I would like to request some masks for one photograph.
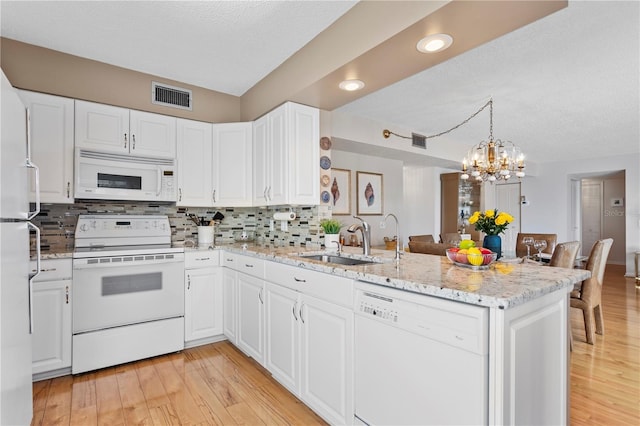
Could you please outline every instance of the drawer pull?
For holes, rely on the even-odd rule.
[[[208,257],[204,258],[196,258],[196,261],[201,261],[210,260],[210,258]]]
[[[65,289],[65,303],[68,304],[69,304],[69,286],[66,286]]]
[[[255,266],[251,264],[245,264],[245,267],[249,268],[253,268]]]
[[[294,276],[294,280],[297,282],[306,282],[306,280],[304,279],[298,279],[298,278]]]
[[[292,312],[294,317],[296,321],[298,321],[298,317],[296,313],[297,302],[295,302],[292,308]]]

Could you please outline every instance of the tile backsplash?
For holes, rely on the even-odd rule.
[[[252,233],[257,241],[279,245],[306,246],[318,246],[325,240],[319,224],[320,220],[317,206],[297,206],[291,208],[296,214],[296,219],[287,223],[288,229],[282,232],[279,221],[275,221],[272,231],[270,226],[275,212],[289,212],[290,206],[285,206],[262,208],[222,208],[178,207],[174,204],[164,203],[92,201],[84,201],[73,204],[46,204],[42,206],[41,212],[32,222],[41,229],[41,246],[43,251],[55,253],[72,251],[74,247],[75,226],[79,214],[127,214],[168,215],[172,232],[171,240],[174,245],[197,244],[197,226],[189,217],[189,213],[204,218],[207,223],[218,211],[225,217],[215,225],[215,240],[217,244],[234,242],[234,236],[244,231]]]

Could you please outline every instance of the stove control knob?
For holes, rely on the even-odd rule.
[[[87,224],[85,223],[84,223],[80,225],[80,230],[84,232],[88,231],[89,228]]]

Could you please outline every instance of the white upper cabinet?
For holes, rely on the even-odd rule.
[[[254,205],[304,204],[309,205],[319,204],[319,113],[318,109],[298,104],[287,102],[254,122],[254,176],[253,199]]]
[[[77,147],[107,152],[174,159],[176,152],[176,118],[162,115],[138,111],[107,105],[76,100],[75,107],[75,143]]]
[[[138,156],[147,156],[169,158],[174,159],[176,155],[176,118],[168,116],[140,111],[131,110],[129,127],[131,135],[130,150],[130,154]]]
[[[30,138],[31,158],[40,170],[40,201],[44,203],[73,203],[73,159],[74,137],[74,103],[73,99],[26,91],[19,91],[20,96],[30,112]],[[30,201],[35,201],[35,182],[31,181],[30,186]]]
[[[177,119],[177,173],[178,177],[177,206],[206,207],[212,205],[212,124],[184,119]]]
[[[287,146],[289,154],[289,195],[288,204],[316,205],[320,203],[319,184],[320,175],[319,140],[319,109],[293,103],[287,103]]]
[[[252,123],[213,124],[181,119],[177,120],[177,138],[178,184],[177,205],[197,207],[231,207],[252,206],[252,182]]]
[[[213,206],[244,207],[252,205],[252,151],[252,123],[213,124],[213,158],[212,185]]]

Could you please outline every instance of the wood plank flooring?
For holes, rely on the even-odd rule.
[[[227,342],[220,342],[172,354],[75,376],[68,376],[33,383],[34,409],[33,425],[175,425],[179,424],[224,425],[300,425],[326,424],[321,419],[273,379],[267,371]],[[571,358],[571,425],[640,425],[640,290],[636,290],[633,279],[624,277],[624,267],[609,265],[606,270],[603,303],[605,336],[597,335],[595,345],[586,344],[580,311],[572,309],[571,318],[574,346]]]

